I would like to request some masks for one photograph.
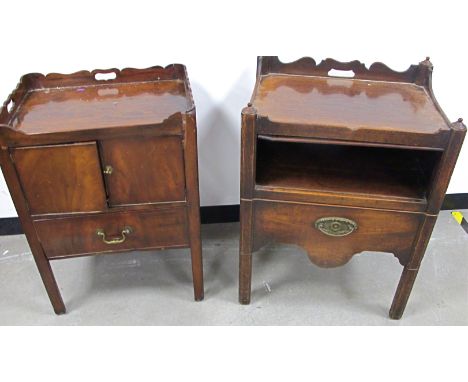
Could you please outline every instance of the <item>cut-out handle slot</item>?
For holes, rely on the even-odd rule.
[[[6,105],[7,112],[10,113],[12,110],[14,106],[14,101],[10,99],[8,103]]]
[[[116,79],[117,75],[115,72],[108,72],[104,73],[100,72],[102,73],[96,73],[95,75],[95,79],[99,81],[106,81]]]
[[[355,75],[354,71],[350,70],[343,70],[331,69],[328,73],[329,76],[338,77],[351,78],[355,76]]]

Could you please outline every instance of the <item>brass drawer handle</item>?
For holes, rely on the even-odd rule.
[[[103,171],[103,173],[107,175],[111,175],[113,172],[113,167],[109,165],[106,165]]]
[[[121,232],[121,237],[106,239],[106,235],[104,231],[105,230],[101,228],[96,230],[97,235],[102,237],[102,241],[106,244],[112,245],[113,244],[120,244],[126,241],[127,235],[132,234],[133,230],[130,226],[126,226]]]
[[[327,235],[337,237],[346,236],[357,230],[358,226],[356,222],[352,220],[344,218],[338,217],[325,217],[318,219],[315,223],[315,227],[323,233]]]

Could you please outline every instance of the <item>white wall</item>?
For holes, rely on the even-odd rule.
[[[306,1],[268,2],[238,1],[225,2],[183,1],[146,2],[134,0],[125,2],[71,1],[65,2],[39,1],[22,4],[18,1],[2,4],[2,20],[0,24],[0,34],[3,38],[0,77],[0,99],[5,99],[22,74],[30,72],[72,72],[84,69],[119,67],[145,67],[179,62],[187,65],[197,108],[201,197],[202,205],[237,204],[239,199],[239,168],[240,112],[249,100],[255,78],[256,56],[260,54],[279,55],[284,62],[309,55],[318,60],[329,57],[344,61],[358,59],[368,64],[380,60],[396,70],[403,70],[429,55],[434,65],[433,86],[439,102],[452,121],[463,115],[468,122],[468,104],[466,98],[468,83],[465,66],[468,61],[466,45],[467,31],[462,2],[443,1],[437,7],[426,2],[393,1],[384,3],[351,1],[319,3]],[[450,193],[468,192],[468,144],[466,142],[449,188]],[[0,217],[16,215],[3,179],[0,177]]]

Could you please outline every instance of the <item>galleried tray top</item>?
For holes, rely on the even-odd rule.
[[[281,63],[276,56],[259,57],[259,69],[256,88],[252,97],[251,103],[259,117],[266,117],[271,123],[322,126],[334,128],[343,128],[354,131],[359,129],[422,134],[437,134],[450,129],[448,121],[434,99],[431,88],[431,79],[432,65],[428,59],[417,65],[412,65],[406,72],[396,72],[381,63],[374,63],[368,68],[358,61],[343,63],[330,59],[324,60],[318,66],[312,58],[304,58],[292,63]],[[328,73],[333,69],[354,72],[352,78],[336,77]]]
[[[0,122],[14,130],[29,135],[128,126],[143,126],[160,124],[177,112],[185,113],[193,108],[193,101],[184,65],[173,64],[166,67],[154,67],[146,69],[118,69],[83,71],[68,75],[56,74],[30,74],[23,76],[18,87],[7,101],[1,115]],[[111,79],[98,80],[99,75],[115,77]],[[13,99],[13,108],[8,111],[4,110]]]

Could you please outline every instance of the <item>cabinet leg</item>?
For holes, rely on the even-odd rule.
[[[42,255],[34,255],[34,258],[45,287],[55,313],[59,315],[60,314],[65,314],[66,310],[57,284],[49,261],[42,256]]]
[[[240,253],[239,260],[239,302],[246,305],[250,303],[251,293],[251,286],[252,264],[252,254]]]
[[[252,247],[253,243],[252,230],[252,200],[241,200],[240,211],[240,229],[239,274],[239,302],[242,304],[250,304],[251,290],[252,264]]]
[[[22,226],[35,261],[53,308],[56,314],[62,314],[67,312],[59,290],[49,261],[45,255],[36,234],[28,209],[26,200],[25,200],[17,174],[7,148],[0,149],[0,162],[10,193],[13,197],[14,203]]]
[[[391,308],[389,312],[389,317],[392,319],[400,319],[402,316],[404,311],[412,289],[418,272],[418,270],[412,270],[405,267],[402,273],[393,301]]]
[[[420,264],[424,255],[433,229],[437,218],[435,215],[427,215],[424,219],[418,234],[413,251],[409,261],[404,268],[397,288],[389,314],[390,318],[395,319],[400,319],[402,316],[409,298],[411,292],[419,269]]]
[[[200,234],[195,238],[191,238],[191,255],[192,269],[194,292],[194,296],[196,301],[202,301],[204,298],[204,292],[203,271],[202,252],[200,240]]]
[[[185,133],[184,142],[185,182],[186,180],[188,231],[190,243],[192,268],[194,291],[195,300],[200,301],[204,299],[203,267],[201,239],[200,232],[200,207],[199,196],[198,173],[197,144],[196,124],[195,117],[195,111],[193,110],[188,114],[183,114],[183,124]]]

